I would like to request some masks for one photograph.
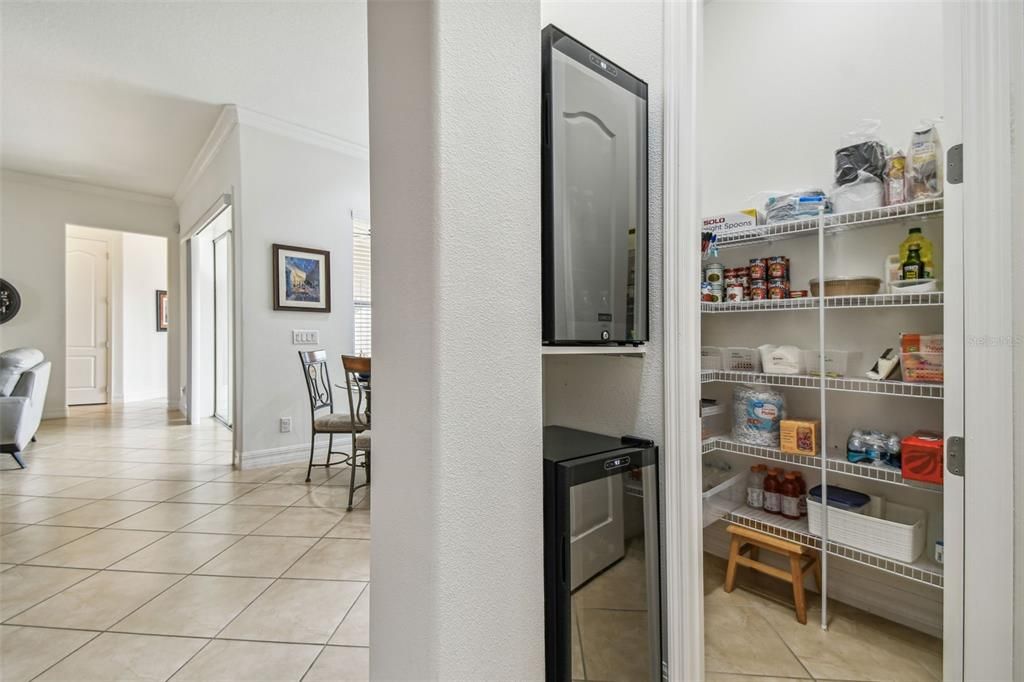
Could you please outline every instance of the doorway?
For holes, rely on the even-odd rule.
[[[67,405],[105,404],[109,402],[110,336],[110,241],[105,231],[69,226],[66,239],[66,289]]]
[[[233,362],[232,345],[233,341],[232,308],[233,295],[231,266],[232,258],[232,232],[228,230],[213,240],[213,282],[214,316],[213,328],[214,344],[214,417],[228,427],[232,427],[232,394]]]

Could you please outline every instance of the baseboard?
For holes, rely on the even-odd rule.
[[[942,591],[852,562],[830,556],[828,588],[829,598],[936,637],[942,637]],[[729,540],[722,524],[714,524],[704,530],[704,551],[727,560],[729,550]],[[771,555],[763,552],[760,558],[768,563],[773,563]],[[779,568],[785,568],[780,561]]]
[[[66,419],[69,415],[69,411],[67,407],[52,409],[44,409],[41,419],[45,420],[60,419]]]
[[[299,444],[259,450],[243,451],[239,458],[240,468],[245,470],[273,466],[290,463],[307,462],[309,457],[310,449],[310,443]],[[316,447],[315,456],[321,459],[326,456],[327,448],[327,439],[323,438],[323,444]]]

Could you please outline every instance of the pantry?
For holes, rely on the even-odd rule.
[[[956,121],[944,120],[943,17],[939,9],[918,4],[709,3],[704,6],[701,276],[683,289],[700,302],[700,353],[705,669],[711,673],[854,679],[942,679],[946,544],[961,547],[960,526],[946,521],[963,508],[946,505],[945,415],[963,400],[946,394],[949,373],[957,381],[956,345],[945,344],[952,321],[946,306],[959,306],[959,219],[946,213],[945,138],[957,139]],[[808,594],[807,625],[793,609],[794,595],[774,577],[743,570],[753,562],[736,557],[737,536],[782,540],[820,564],[820,585],[810,571],[800,575]],[[892,95],[893,63],[913,76],[897,79],[900,95]],[[789,571],[783,555],[773,565]]]

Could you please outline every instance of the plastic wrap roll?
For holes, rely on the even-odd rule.
[[[736,442],[767,447],[779,447],[780,439],[780,421],[786,417],[784,395],[765,386],[742,385],[734,388],[733,397],[733,422],[732,437]]]

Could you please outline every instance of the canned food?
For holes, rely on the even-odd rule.
[[[701,285],[701,301],[706,302],[712,302],[712,285],[708,282],[703,282]]]
[[[709,263],[705,269],[705,280],[713,285],[717,284],[722,285],[724,274],[724,266],[719,263]]]
[[[763,280],[752,281],[750,286],[750,290],[748,298],[751,300],[763,300],[767,298],[768,292],[768,288],[767,283]]]
[[[768,299],[774,300],[778,300],[787,298],[788,290],[788,283],[786,280],[777,278],[769,281],[767,287]]]
[[[711,290],[711,294],[710,302],[717,303],[723,302],[724,298],[724,292],[722,287],[718,286],[712,286]]]
[[[763,258],[758,259],[751,259],[750,264],[748,269],[749,275],[752,280],[767,280],[767,260]]]
[[[806,290],[791,290],[789,293],[789,298],[805,298],[809,297],[809,292]]]
[[[736,285],[726,288],[726,300],[732,302],[736,302],[744,300],[744,291],[742,285]]]
[[[767,279],[771,280],[778,279],[784,279],[788,277],[788,258],[784,257],[772,257],[767,259]]]
[[[750,272],[749,267],[744,266],[735,268],[736,276],[742,278],[750,276]]]

